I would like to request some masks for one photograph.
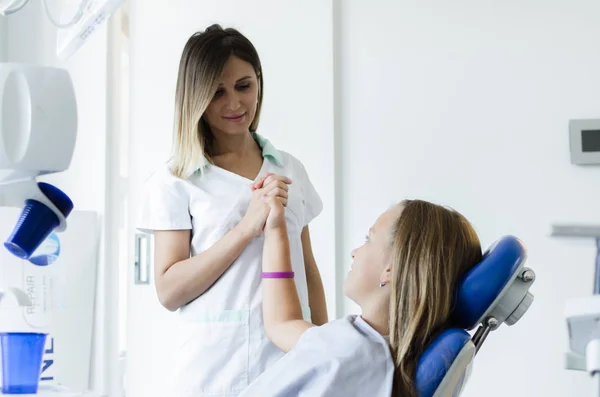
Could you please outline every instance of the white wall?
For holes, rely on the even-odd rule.
[[[133,235],[144,179],[168,160],[171,145],[175,87],[179,60],[184,46],[190,35],[216,22],[240,29],[256,46],[262,61],[265,83],[265,95],[259,131],[280,149],[290,152],[304,163],[313,182],[323,198],[325,210],[311,225],[313,248],[327,291],[330,316],[335,317],[334,216],[332,14],[331,1],[315,0],[298,0],[290,2],[275,0],[224,2],[220,0],[208,1],[181,0],[171,1],[166,8],[160,0],[131,0],[130,5],[130,72],[131,124],[129,190],[129,225]],[[154,285],[132,285],[129,297],[129,315],[127,373],[127,392],[129,397],[155,395],[168,363],[174,316],[158,305]]]
[[[600,217],[600,167],[580,168],[569,164],[568,120],[572,118],[596,118],[600,116],[600,29],[600,3],[591,0],[513,1],[370,1],[345,0],[338,3],[339,39],[336,95],[338,110],[335,130],[340,135],[340,169],[343,223],[340,227],[344,253],[359,244],[371,222],[391,203],[406,197],[426,199],[453,206],[474,222],[485,247],[503,234],[513,234],[523,239],[529,250],[528,264],[539,276],[533,288],[536,300],[523,320],[511,328],[505,326],[489,338],[480,353],[465,396],[592,396],[592,381],[587,375],[564,371],[562,357],[568,342],[563,310],[566,298],[591,294],[595,250],[593,241],[561,241],[548,237],[552,222],[597,222]],[[345,310],[356,309],[348,303]]]
[[[8,47],[7,49],[8,43],[7,25],[4,20],[0,19],[0,62],[6,61],[5,60],[7,55]]]
[[[79,52],[66,62],[60,62],[55,55],[55,29],[44,15],[41,2],[32,0],[22,11],[5,19],[7,30],[7,59],[12,62],[36,63],[67,68],[72,76],[78,107],[78,134],[74,155],[69,169],[62,173],[45,177],[40,179],[54,184],[68,194],[74,202],[75,210],[89,210],[97,212],[102,218],[101,224],[104,231],[105,225],[107,184],[106,171],[107,138],[106,107],[107,67],[107,32],[105,24],[93,34]],[[94,338],[94,359],[92,365],[91,382],[97,392],[104,392],[110,370],[114,365],[107,362],[107,354],[111,348],[109,338],[116,327],[113,316],[116,320],[117,308],[108,306],[114,303],[111,281],[114,275],[111,269],[104,266],[105,251],[103,238],[100,252]]]

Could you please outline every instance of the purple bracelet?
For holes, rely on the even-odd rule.
[[[291,272],[262,272],[262,278],[294,278],[294,273],[293,271]]]

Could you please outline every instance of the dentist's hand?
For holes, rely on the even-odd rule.
[[[258,189],[263,189],[269,192],[266,196],[273,195],[279,198],[283,206],[287,206],[289,185],[289,184],[293,183],[291,179],[285,176],[278,175],[271,173],[266,173],[264,176],[258,179],[250,186],[253,191],[256,191]]]
[[[292,182],[288,177],[271,174],[267,174],[251,185],[252,197],[245,215],[240,222],[238,226],[240,226],[244,232],[249,234],[253,237],[259,236],[264,228],[270,209],[266,199],[271,198],[275,199],[283,205],[287,205],[287,185]],[[268,184],[265,183],[268,178]]]

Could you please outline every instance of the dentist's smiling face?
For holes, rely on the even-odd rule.
[[[225,64],[222,76],[219,80],[219,85],[213,99],[205,112],[203,117],[209,125],[214,135],[247,134],[256,114],[258,97],[258,81],[257,76],[251,64],[235,56],[231,56]]]

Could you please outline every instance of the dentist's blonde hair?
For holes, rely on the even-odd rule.
[[[477,235],[470,223],[458,212],[425,201],[415,200],[408,200],[401,203],[402,211],[392,230],[392,267],[389,324],[391,349],[396,368],[394,378],[393,397],[418,397],[415,385],[416,370],[419,358],[435,336],[447,326],[452,310],[457,283],[466,272],[482,260],[481,246]]]
[[[211,154],[213,135],[208,124],[203,118],[204,113],[211,102],[218,87],[219,79],[223,72],[224,66],[229,58],[233,55],[251,64],[257,76],[258,86],[258,102],[255,116],[250,126],[250,131],[255,132],[258,126],[263,94],[262,66],[257,51],[251,42],[238,31],[232,28],[223,29],[219,24],[210,25],[204,32],[198,32],[191,36],[185,45],[180,61],[175,99],[174,136],[172,165],[171,172],[176,176],[184,179],[194,174],[205,159],[212,163]]]

